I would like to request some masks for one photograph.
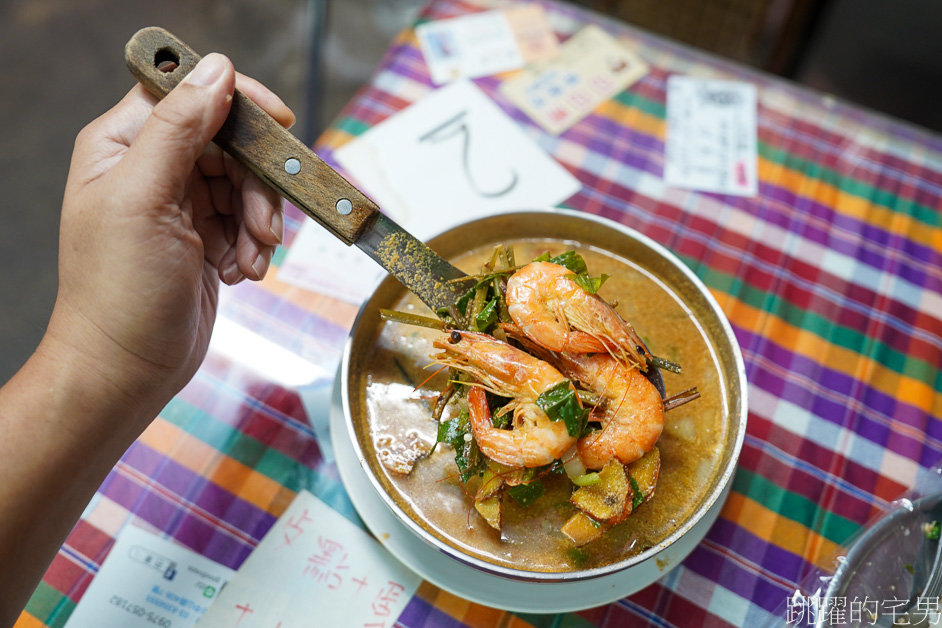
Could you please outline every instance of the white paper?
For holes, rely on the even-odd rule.
[[[391,218],[420,239],[426,239],[460,223],[501,211],[538,208],[558,205],[580,190],[581,183],[526,135],[517,124],[470,81],[461,80],[431,92],[422,99],[338,149],[334,156],[352,181],[384,209]],[[278,279],[355,303],[363,302],[384,272],[358,248],[344,246],[313,221],[307,221],[298,233],[280,269]]]
[[[358,304],[365,300],[375,286],[386,273],[379,265],[356,247],[345,244],[319,224],[311,220],[305,220],[295,236],[278,271],[278,280],[351,303]]]
[[[664,179],[668,185],[690,189],[753,197],[757,192],[757,102],[755,85],[747,83],[699,79],[682,76],[672,76],[668,79],[667,98],[667,129]]]
[[[433,82],[438,85],[461,78],[472,78],[486,76],[519,68],[524,65],[524,60],[510,24],[503,11],[494,10],[472,14],[460,17],[423,23],[416,28],[416,35]]]
[[[432,92],[416,103],[337,150],[335,156],[339,163],[392,218],[423,239],[467,220],[492,214],[497,211],[557,205],[580,190],[579,182],[523,132],[518,125],[470,81],[459,81]]]
[[[420,578],[396,560],[375,540],[309,492],[301,490],[289,507],[250,555],[210,609],[199,622],[199,628],[306,628],[310,626],[338,626],[391,628],[421,582]]]
[[[334,380],[328,379],[319,382],[314,385],[302,387],[297,390],[310,423],[315,433],[320,451],[325,461],[332,464],[336,459],[330,434],[330,402]]]
[[[186,628],[193,626],[218,596],[222,588],[235,572],[188,549],[154,535],[140,528],[128,525],[121,532],[102,566],[66,623],[66,628]]]

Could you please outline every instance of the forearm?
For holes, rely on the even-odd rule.
[[[159,409],[143,402],[135,409],[122,391],[108,390],[115,385],[88,361],[92,359],[47,337],[27,363],[0,391],[0,504],[4,510],[0,522],[0,563],[6,566],[0,575],[0,626],[12,625],[64,540],[97,488],[118,459]]]

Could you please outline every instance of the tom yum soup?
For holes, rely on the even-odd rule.
[[[465,553],[495,565],[540,572],[561,572],[601,567],[637,554],[665,539],[699,507],[719,470],[726,433],[723,387],[716,358],[696,320],[677,297],[646,271],[597,248],[571,248],[558,241],[524,241],[473,250],[452,261],[479,281],[456,305],[433,314],[409,293],[384,311],[371,355],[362,357],[356,387],[376,462],[374,472],[398,505],[429,533]]]

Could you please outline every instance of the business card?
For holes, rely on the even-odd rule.
[[[525,61],[506,15],[502,10],[480,12],[455,18],[424,23],[416,27],[416,34],[432,80],[437,85],[463,78],[473,78],[495,74],[523,67]]]
[[[757,97],[755,85],[749,83],[702,79],[686,76],[674,75],[667,80],[667,129],[665,152],[664,181],[669,185],[688,189],[743,196],[754,196],[757,192]]]
[[[510,26],[525,63],[549,60],[559,56],[559,41],[551,27],[543,6],[535,3],[510,6],[502,10]]]
[[[182,546],[134,526],[128,525],[123,528],[110,552],[66,623],[66,628],[188,628],[194,625],[215,600],[235,572]]]

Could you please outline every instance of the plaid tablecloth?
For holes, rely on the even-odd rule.
[[[648,235],[678,254],[713,292],[729,318],[744,353],[750,400],[748,431],[729,500],[705,539],[679,567],[638,593],[605,607],[558,616],[519,616],[473,604],[424,582],[396,626],[760,626],[774,619],[803,578],[942,457],[942,138],[668,42],[567,5],[543,2],[561,40],[594,21],[641,54],[653,66],[650,73],[559,138],[545,133],[499,94],[500,77],[475,82],[538,143],[584,184],[566,206],[615,220]],[[115,466],[53,562],[16,626],[62,626],[94,577],[120,529],[131,519],[230,567],[238,567],[300,489],[307,488],[353,521],[358,520],[333,464],[327,463],[296,391],[212,352],[198,374]],[[759,195],[751,199],[670,189],[663,182],[666,80],[672,73],[750,81],[758,86]],[[220,315],[323,369],[328,384],[356,307],[279,282],[273,272],[264,283],[225,290]],[[399,36],[376,72],[314,148],[330,164],[334,149],[433,90],[411,28]],[[482,9],[480,5],[452,0],[434,0],[419,20],[446,18]],[[299,228],[301,213],[290,210],[288,240]]]

